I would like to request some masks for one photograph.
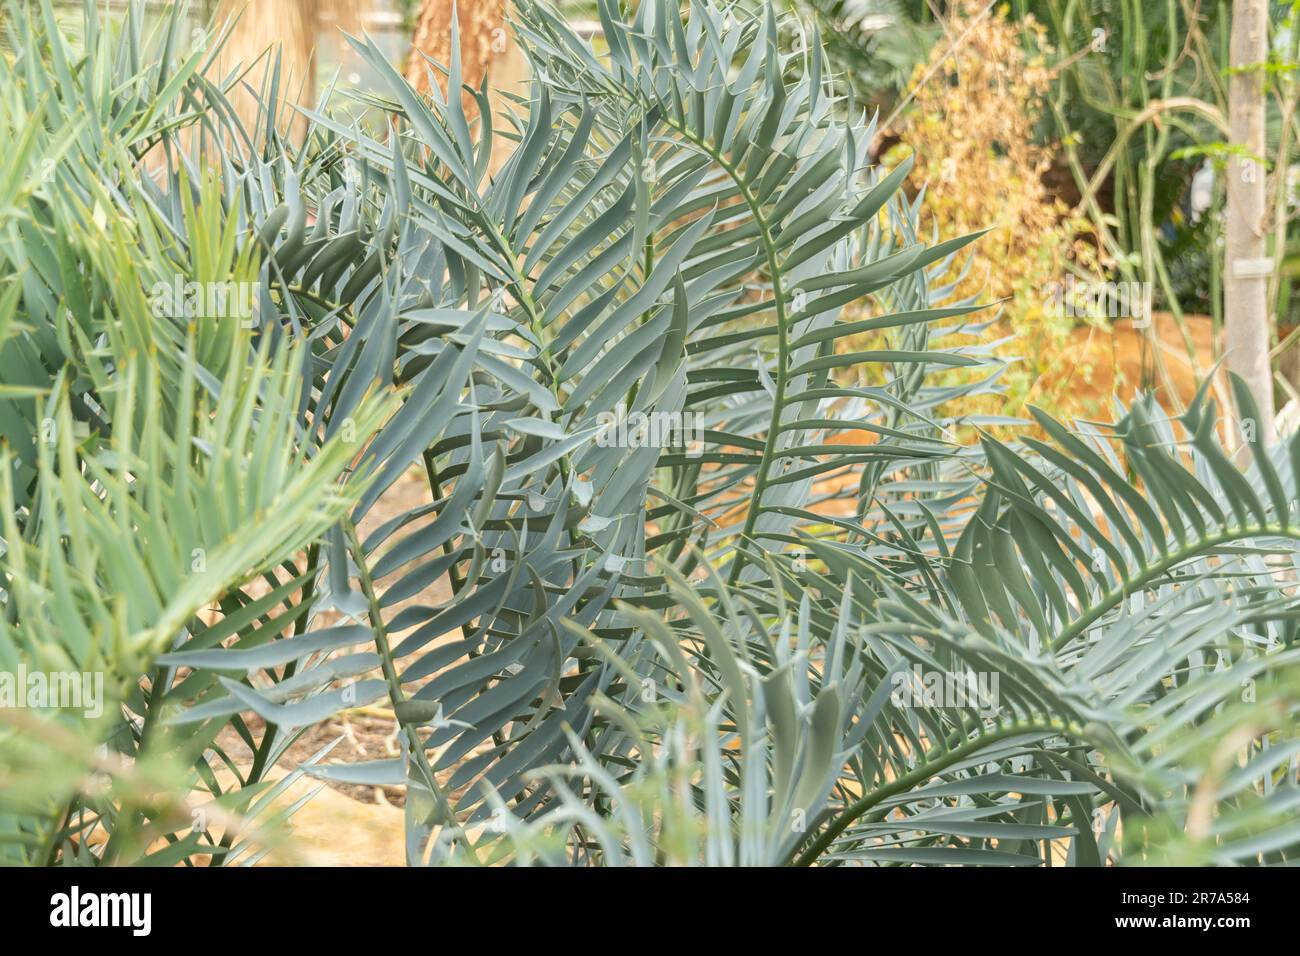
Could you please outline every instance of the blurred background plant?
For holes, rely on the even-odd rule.
[[[1052,164],[1053,149],[1040,143],[1044,101],[1053,80],[1044,28],[1031,19],[1017,26],[1004,7],[996,10],[978,0],[969,0],[944,23],[952,43],[939,43],[914,70],[900,101],[891,108],[896,121],[883,132],[883,161],[892,165],[911,155],[915,161],[908,179],[914,192],[924,191],[926,224],[942,236],[989,228],[961,273],[949,276],[955,296],[982,295],[987,302],[999,304],[999,318],[984,334],[986,341],[1001,341],[997,354],[1015,358],[1002,377],[1006,392],[977,400],[981,412],[1019,414],[1030,400],[1055,415],[1097,415],[1101,401],[1086,387],[1093,371],[1090,358],[1072,347],[1072,333],[1088,319],[1071,316],[1053,292],[1068,274],[1083,284],[1101,278],[1103,262],[1091,224],[1050,191],[1044,179]]]
[[[928,185],[939,205],[1010,202],[1030,221],[1055,220],[1055,234],[1039,232],[1056,265],[1042,264],[1046,284],[1065,282],[1070,258],[1095,260],[1075,267],[1109,281],[1142,283],[1157,314],[1151,322],[1106,322],[1086,336],[1065,337],[1064,323],[1047,323],[1037,339],[1049,352],[1029,356],[1029,368],[1008,371],[1008,411],[1030,396],[1052,407],[1052,393],[1070,394],[1065,374],[1049,386],[1037,371],[1104,365],[1127,371],[1125,389],[1156,389],[1174,410],[1183,406],[1200,378],[1224,355],[1225,174],[1242,147],[1229,144],[1229,79],[1244,72],[1261,76],[1265,125],[1263,153],[1256,158],[1266,194],[1267,311],[1254,322],[1264,326],[1274,375],[1274,403],[1294,426],[1300,361],[1296,285],[1300,275],[1296,153],[1300,76],[1297,72],[1297,4],[1292,0],[1266,2],[1266,57],[1259,63],[1229,64],[1230,6],[1186,0],[1109,3],[1102,0],[1015,0],[1009,3],[917,2],[842,3],[803,0],[823,29],[831,62],[850,80],[858,101],[880,109],[903,140],[917,139],[918,181]],[[1046,163],[1021,165],[1019,177],[1051,212],[1034,210],[1028,197],[991,188],[975,174],[946,181],[943,155],[928,163],[922,140],[970,99],[986,101],[984,80],[999,67],[962,53],[978,45],[997,55],[1000,64],[1025,63],[1024,85],[1001,104],[1005,112],[984,114],[999,128],[1023,116],[1020,143]],[[1109,374],[1080,401],[1094,407],[1111,386]],[[979,142],[983,130],[951,126],[962,141]],[[1006,308],[1029,319],[1027,301],[1012,299]],[[1019,51],[1007,48],[1008,27],[1019,33]],[[1096,256],[1079,256],[1085,246],[1095,247]]]
[[[324,68],[339,61],[345,50],[342,30],[357,34],[362,29],[364,16],[372,7],[375,0],[296,0],[270,3],[241,0],[207,0],[195,12],[202,22],[193,29],[206,30],[206,24],[231,25],[214,68],[228,75],[240,75],[241,81],[231,98],[244,125],[255,129],[260,113],[273,108],[282,118],[282,122],[301,140],[307,122],[290,107],[299,104],[313,106],[318,94]],[[268,103],[267,94],[273,76],[282,94],[279,103]]]
[[[795,0],[794,7],[820,31],[830,59],[842,73],[847,87],[861,104],[890,110],[913,78],[915,68],[926,61],[945,32],[945,26],[935,18],[936,8],[915,0]]]
[[[1243,71],[1259,76],[1265,124],[1261,155],[1251,157],[1260,181],[1266,182],[1265,221],[1251,225],[1267,237],[1267,311],[1257,321],[1266,325],[1275,389],[1268,402],[1281,407],[1296,399],[1288,334],[1294,326],[1295,250],[1298,212],[1293,188],[1300,81],[1297,71],[1297,3],[1267,2],[1259,42],[1266,55],[1262,62],[1230,64],[1230,5],[1193,2],[1077,3],[1054,0],[1017,0],[1013,8],[1023,24],[1031,13],[1048,25],[1059,77],[1049,101],[1055,134],[1063,144],[1055,179],[1089,217],[1118,276],[1152,285],[1156,306],[1168,312],[1178,332],[1162,344],[1155,323],[1147,329],[1141,386],[1159,388],[1174,408],[1185,398],[1169,386],[1168,345],[1173,344],[1200,375],[1223,356],[1225,195],[1224,182],[1231,160],[1244,158],[1241,145],[1229,145],[1230,78]],[[1253,176],[1250,168],[1233,167],[1232,176]],[[1207,322],[1212,327],[1204,337],[1194,326]],[[1202,337],[1209,348],[1195,346]]]

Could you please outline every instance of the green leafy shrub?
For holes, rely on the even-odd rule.
[[[1285,813],[1294,787],[1294,622],[1296,446],[1260,448],[1245,472],[1221,453],[1204,399],[1174,422],[1144,399],[1113,426],[1073,431],[1041,415],[1046,442],[956,444],[951,407],[995,385],[1001,369],[944,278],[970,237],[918,242],[919,206],[899,191],[908,170],[868,164],[871,127],[837,95],[815,35],[797,54],[781,53],[774,12],[647,0],[631,16],[602,3],[605,53],[597,55],[548,6],[521,2],[518,28],[535,71],[532,94],[506,129],[467,120],[461,95],[419,97],[370,42],[356,48],[389,83],[370,103],[392,114],[387,139],[365,136],[321,106],[302,149],[281,142],[274,115],[246,131],[203,66],[216,51],[180,52],[172,19],[149,34],[139,12],[102,29],[88,4],[87,56],[74,54],[45,18],[15,13],[19,58],[4,65],[6,128],[29,131],[8,183],[0,369],[13,370],[0,418],[6,439],[3,664],[109,670],[115,704],[96,722],[71,712],[3,715],[0,845],[14,862],[251,862],[273,845],[271,801],[284,784],[266,776],[300,732],[343,708],[386,697],[399,723],[401,756],[355,765],[312,761],[292,771],[345,782],[404,786],[409,862],[1042,864],[1050,854],[1079,865],[1177,852],[1278,863],[1296,852]],[[1265,690],[1248,736],[1222,728],[1241,769],[1211,808],[1251,790],[1250,816],[1222,834],[1206,831],[1181,747],[1188,729],[1227,722],[1244,679]],[[255,282],[249,314],[194,314],[156,291],[184,283]],[[909,696],[908,673],[984,678],[976,704]],[[425,503],[362,526],[390,487],[413,470],[429,488]],[[866,363],[879,385],[839,385],[837,371]],[[878,349],[845,353],[839,341],[869,331],[885,336]],[[256,755],[239,766],[220,743],[233,730]],[[495,138],[515,143],[499,174],[487,176]],[[841,315],[869,295],[878,307],[868,320]],[[959,388],[940,381],[953,366],[977,373]],[[446,88],[462,88],[454,52]]]

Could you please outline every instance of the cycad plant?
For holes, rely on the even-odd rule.
[[[417,94],[369,40],[355,46],[389,82],[366,103],[385,117],[371,136],[321,102],[301,148],[281,142],[273,110],[247,130],[229,107],[229,83],[205,69],[215,51],[186,52],[175,19],[99,24],[89,2],[84,49],[60,37],[51,12],[10,11],[18,56],[4,65],[2,113],[15,141],[4,183],[6,283],[0,290],[0,423],[6,438],[3,666],[108,674],[104,715],[3,709],[0,847],[14,862],[254,862],[276,838],[277,794],[296,775],[404,787],[410,863],[1020,864],[1158,860],[1286,862],[1294,857],[1296,445],[1251,445],[1249,463],[1226,458],[1204,397],[1177,421],[1145,398],[1108,425],[1038,423],[1051,440],[961,445],[949,405],[996,386],[1000,367],[976,338],[979,308],[943,284],[969,237],[919,237],[921,203],[899,191],[907,168],[877,169],[867,160],[872,128],[836,91],[815,31],[784,53],[777,34],[800,25],[708,1],[601,4],[601,53],[547,6],[524,0],[516,24],[535,78],[504,129],[487,108],[465,113],[457,41],[427,95]],[[357,765],[316,760],[270,775],[302,728],[384,697],[399,726],[401,756]],[[425,504],[376,519],[389,487],[412,472],[428,487]],[[211,288],[251,290],[246,310],[212,307]],[[241,764],[222,745],[233,729],[255,756]],[[876,332],[880,348],[849,353],[841,340]],[[496,140],[514,149],[498,175],[487,176]],[[975,370],[954,388],[939,374],[955,366]]]

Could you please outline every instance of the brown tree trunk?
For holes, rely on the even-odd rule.
[[[500,116],[509,103],[499,95],[503,90],[519,96],[527,95],[528,62],[514,40],[507,19],[508,0],[459,0],[455,7],[459,30],[463,84],[473,89],[480,88],[485,75],[489,77],[490,92],[494,106],[494,125],[501,126]],[[408,81],[418,90],[428,92],[431,75],[446,94],[446,75],[429,63],[427,57],[446,69],[450,65],[453,0],[423,0],[413,36],[413,47],[404,70]],[[490,171],[494,174],[509,156],[509,141],[497,140]],[[462,93],[462,99],[467,115],[472,118],[477,114],[477,104],[470,94]]]
[[[1265,441],[1271,441],[1274,433],[1274,413],[1267,292],[1268,276],[1272,263],[1267,257],[1265,183],[1265,105],[1262,67],[1267,55],[1267,0],[1234,0],[1230,40],[1230,66],[1236,70],[1229,78],[1229,118],[1231,143],[1242,150],[1229,162],[1226,201],[1226,253],[1224,292],[1225,340],[1228,367],[1245,381],[1258,405],[1261,421],[1242,424],[1243,429],[1254,427]]]
[[[248,68],[232,98],[238,115],[250,130],[265,107],[258,94],[278,60],[280,72],[280,101],[277,107],[285,124],[290,124],[295,136],[300,137],[307,127],[307,121],[288,107],[294,104],[315,107],[317,79],[317,37],[324,37],[329,43],[341,44],[342,31],[359,33],[364,12],[371,6],[370,0],[218,0],[218,26],[233,22],[233,29],[217,63],[217,75],[224,75],[241,66]]]
[[[513,45],[506,20],[506,0],[463,0],[455,5],[459,28],[463,80],[466,85],[477,88],[496,61],[502,58]],[[421,91],[427,91],[430,73],[436,77],[441,89],[445,92],[445,77],[427,62],[426,56],[446,68],[450,65],[453,0],[424,0],[417,21],[413,38],[413,48],[407,60],[406,75],[409,82]]]

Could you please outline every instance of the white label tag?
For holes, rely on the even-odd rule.
[[[1273,267],[1273,260],[1269,258],[1257,258],[1255,259],[1235,259],[1232,264],[1232,273],[1235,278],[1248,278],[1264,276],[1271,274]]]

